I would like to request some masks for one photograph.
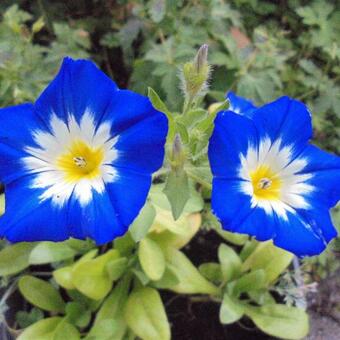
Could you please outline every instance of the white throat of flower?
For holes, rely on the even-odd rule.
[[[67,124],[53,113],[50,120],[50,131],[40,130],[33,131],[32,135],[38,147],[27,146],[25,150],[29,155],[22,160],[26,169],[35,176],[30,187],[45,189],[40,197],[41,201],[49,199],[57,206],[61,207],[69,200],[72,195],[84,206],[92,200],[93,190],[101,194],[105,189],[105,183],[114,182],[117,177],[117,172],[111,164],[118,156],[118,152],[114,147],[119,137],[111,138],[111,125],[105,121],[96,127],[93,115],[87,110],[78,124],[74,116],[70,115]]]
[[[316,189],[306,182],[313,176],[310,174],[298,174],[304,169],[307,164],[307,160],[302,158],[292,159],[292,146],[282,146],[282,141],[278,138],[273,144],[269,138],[263,138],[258,147],[249,145],[246,155],[240,154],[241,165],[239,171],[240,177],[245,180],[241,185],[241,191],[250,196],[252,207],[260,207],[270,216],[274,211],[283,219],[287,220],[287,210],[294,213],[294,209],[309,209],[309,204],[304,196]]]

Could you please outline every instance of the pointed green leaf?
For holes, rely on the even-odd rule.
[[[128,264],[128,259],[124,257],[116,259],[109,261],[106,265],[106,270],[111,280],[114,281],[118,280],[124,273],[126,271]]]
[[[235,281],[235,284],[233,288],[233,292],[236,296],[240,294],[241,293],[260,289],[266,286],[266,275],[264,270],[263,269],[259,269],[243,275],[239,279]]]
[[[18,284],[21,293],[27,301],[36,306],[44,310],[54,312],[58,312],[63,313],[65,308],[65,304],[59,292],[49,283],[43,280],[39,279],[35,277],[26,275],[21,277]]]
[[[224,294],[222,303],[220,309],[219,317],[222,324],[229,324],[233,323],[237,321],[243,316],[244,312],[244,308],[242,304],[239,301],[228,296],[228,294]]]
[[[202,275],[210,281],[211,281],[217,284],[221,283],[223,279],[222,276],[221,268],[220,264],[210,262],[212,263],[204,263],[199,266],[199,270]]]
[[[128,299],[125,310],[125,319],[128,325],[138,337],[144,340],[170,340],[170,328],[162,301],[157,290],[147,287],[133,291]]]
[[[161,112],[163,112],[167,116],[169,120],[173,120],[172,114],[165,104],[160,98],[156,92],[155,90],[154,90],[150,87],[148,87],[148,96],[154,108]]]
[[[117,319],[121,317],[121,312],[126,302],[128,296],[128,292],[130,287],[130,278],[125,277],[119,281],[110,294],[105,300],[97,314],[95,321],[95,325],[99,323],[100,321],[110,319]]]
[[[198,270],[184,254],[180,251],[174,248],[169,247],[166,251],[166,259],[169,267],[175,274],[179,280],[179,284],[170,289],[176,292],[186,294],[204,294],[219,295],[219,289],[203,277]]]
[[[135,242],[139,242],[140,241],[145,237],[153,222],[155,218],[156,214],[156,213],[155,209],[151,203],[147,202],[137,217],[129,228],[129,233],[130,231],[131,235]]]
[[[154,287],[155,287],[159,289],[170,289],[175,286],[179,284],[180,282],[174,271],[167,267],[166,267],[165,271],[161,279],[152,283]]]
[[[221,265],[222,274],[225,281],[228,282],[237,277],[239,274],[241,270],[241,266],[242,264],[241,260],[236,252],[230,247],[225,244],[221,244],[219,247],[218,251],[218,255],[219,261]]]
[[[248,257],[245,261],[242,266],[242,271],[254,270],[259,269],[263,269],[266,274],[266,280],[267,284],[274,282],[283,271],[288,267],[291,262],[293,258],[293,254],[286,251],[280,248],[274,246],[271,241],[266,241],[268,242],[259,243],[255,249]]]
[[[167,197],[170,204],[173,217],[176,221],[180,217],[190,197],[190,193],[188,177],[185,171],[182,170],[177,172],[171,171],[168,176],[165,187],[163,192]]]
[[[141,266],[143,270],[150,279],[155,281],[159,280],[163,276],[165,269],[165,260],[164,255],[162,249],[158,245],[158,244],[149,238],[144,238],[140,243],[138,252],[138,256]]]

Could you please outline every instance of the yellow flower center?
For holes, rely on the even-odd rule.
[[[77,182],[82,179],[93,179],[100,175],[100,167],[103,161],[104,157],[104,150],[101,148],[93,148],[87,145],[84,141],[80,140],[75,140],[64,154],[60,155],[57,160],[57,164],[58,168],[64,172],[66,181],[71,182]]]
[[[256,199],[269,200],[280,200],[280,191],[282,183],[280,177],[276,174],[266,165],[260,165],[258,168],[250,173],[250,176],[253,188],[254,195]]]

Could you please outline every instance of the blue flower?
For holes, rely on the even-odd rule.
[[[11,242],[44,240],[61,241],[71,237],[81,239],[90,238],[95,240],[97,244],[104,244],[125,233],[128,227],[138,214],[145,202],[151,183],[152,173],[162,166],[164,155],[164,146],[167,133],[167,119],[163,114],[155,110],[147,98],[127,90],[122,90],[90,61],[65,58],[58,74],[34,104],[27,104],[6,108],[0,110],[0,181],[5,184],[6,204],[6,212],[0,219],[0,236],[5,237]]]
[[[322,151],[308,142],[312,135],[311,117],[304,103],[285,97],[256,109],[251,103],[230,93],[231,108],[237,113],[230,110],[219,113],[216,118],[214,131],[210,140],[208,153],[213,175],[212,209],[226,230],[253,235],[260,241],[273,239],[275,245],[301,256],[318,254],[324,250],[328,242],[335,237],[337,233],[330,218],[329,209],[336,204],[340,197],[340,158]]]

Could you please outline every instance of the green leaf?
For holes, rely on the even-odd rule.
[[[147,287],[145,287],[132,292],[128,299],[125,310],[125,319],[128,325],[138,337],[144,340],[170,340],[170,328],[162,301],[157,290]]]
[[[79,340],[80,338],[80,334],[78,330],[74,326],[69,323],[65,319],[59,323],[56,328],[53,335],[53,340],[63,340],[67,339],[68,340]]]
[[[32,243],[21,242],[23,243],[18,243],[14,245],[7,246],[0,251],[0,276],[4,276],[11,275],[18,273],[29,266],[28,258],[30,253],[36,244]]]
[[[293,254],[286,251],[280,248],[274,246],[270,240],[266,242],[260,243],[258,245],[245,261],[242,266],[242,271],[254,270],[259,269],[264,269],[266,276],[266,283],[269,284],[275,281],[282,272],[288,267],[291,262],[293,258]]]
[[[109,276],[106,270],[106,266],[109,261],[119,258],[119,252],[114,249],[92,260],[87,260],[75,265],[72,271],[72,282],[77,289],[86,296],[92,299],[96,300],[100,300],[108,294],[112,287],[112,281]]]
[[[182,213],[190,197],[190,193],[188,177],[185,171],[182,170],[177,172],[171,171],[168,176],[165,187],[163,191],[165,195],[166,195],[171,206],[172,213],[174,220],[178,219]]]
[[[233,288],[233,292],[236,296],[240,294],[241,293],[259,289],[264,287],[266,284],[266,275],[264,270],[263,269],[259,269],[243,275],[239,279],[235,281],[235,284]]]
[[[50,317],[52,318],[47,318],[39,321],[24,330],[22,334],[21,333],[17,340],[30,340],[34,339],[45,340],[53,340],[53,336],[56,328],[61,323],[63,319],[60,317]]]
[[[160,98],[158,94],[150,87],[148,87],[148,96],[154,108],[161,112],[162,112],[166,115],[168,119],[169,125],[168,139],[171,140],[173,139],[175,133],[174,128],[174,120],[173,115],[162,100]]]
[[[112,281],[116,281],[117,280],[123,275],[127,268],[128,264],[128,259],[124,257],[116,259],[109,261],[106,265],[106,269],[109,276]]]
[[[129,233],[130,231],[131,235],[135,242],[138,242],[142,240],[147,234],[154,220],[156,215],[156,211],[152,204],[148,202],[147,202],[137,217],[129,228]]]
[[[179,280],[179,284],[170,289],[178,293],[189,294],[206,294],[217,295],[221,292],[219,289],[203,277],[197,269],[186,256],[185,254],[175,248],[169,247],[166,251],[166,259],[169,267],[175,274]]]
[[[230,232],[219,229],[217,229],[216,232],[225,240],[236,245],[241,246],[245,244],[249,238],[248,235],[241,234],[235,233]]]
[[[149,234],[148,237],[157,242],[161,247],[165,247],[170,246],[180,249],[187,245],[190,241],[198,232],[202,222],[202,218],[200,213],[195,213],[187,215],[183,215],[176,221],[174,221],[172,215],[166,211],[159,209],[153,227],[154,231]]]
[[[219,317],[222,324],[230,324],[235,322],[239,320],[244,314],[244,308],[242,304],[237,300],[235,300],[228,296],[228,294],[224,294],[222,302],[220,309]]]
[[[259,305],[263,305],[274,304],[277,302],[275,300],[267,289],[260,289],[262,290],[258,290],[248,291],[248,295],[251,299],[251,300],[255,302]]]
[[[158,288],[159,289],[170,289],[175,286],[179,284],[180,282],[174,271],[167,267],[166,267],[165,271],[161,279],[152,283],[154,287]]]
[[[81,328],[83,328],[87,326],[91,320],[91,314],[90,310],[87,309],[85,305],[80,303],[81,302],[73,302],[75,301],[67,303],[66,308],[66,318],[68,322]]]
[[[159,280],[163,276],[165,269],[165,260],[164,255],[162,249],[158,245],[158,244],[149,238],[144,238],[140,243],[138,251],[138,255],[140,263],[142,268],[146,274],[150,279],[155,281]]]
[[[30,312],[22,311],[18,311],[16,314],[16,321],[17,321],[20,328],[26,328],[38,321],[44,318],[44,314],[43,313],[40,309],[33,307]]]
[[[230,247],[225,244],[221,244],[218,249],[218,258],[221,265],[221,269],[223,277],[226,282],[230,281],[238,276],[241,270],[241,266],[242,264],[241,260],[236,252]]]
[[[40,242],[32,251],[29,257],[29,263],[35,265],[39,264],[43,264],[57,262],[72,258],[76,255],[76,251],[64,243],[46,242]]]
[[[97,324],[92,327],[88,335],[84,340],[117,340],[126,339],[124,336],[126,332],[127,327],[125,322],[122,318],[120,319],[108,319],[102,320]]]
[[[308,316],[304,310],[294,307],[283,305],[275,304],[273,305],[265,305],[260,307],[248,306],[245,309],[245,314],[250,317],[257,327],[267,334],[281,338],[296,340],[301,339],[308,335],[309,329],[309,323]]]
[[[126,277],[119,281],[110,294],[105,300],[98,312],[96,316],[95,323],[93,324],[97,325],[101,321],[109,319],[118,319],[121,317],[122,313],[121,313],[127,299],[130,286],[130,278]]]
[[[73,269],[80,265],[82,263],[88,261],[92,259],[97,255],[98,251],[98,249],[93,249],[84,255],[72,266],[68,266],[62,267],[58,269],[53,272],[53,276],[57,283],[64,288],[67,289],[71,290],[72,289],[76,289],[76,288],[72,281],[72,273]],[[74,240],[70,240],[67,242],[69,242]]]
[[[164,184],[157,184],[152,186],[149,197],[152,203],[157,209],[158,207],[165,210],[171,211],[171,206],[166,196],[163,191],[164,189]],[[200,212],[204,207],[204,201],[199,193],[191,187],[190,197],[184,209],[184,213],[189,213]]]
[[[213,283],[217,284],[221,283],[223,279],[222,276],[221,267],[219,263],[204,263],[199,266],[199,270],[202,275],[210,281],[215,282]]]
[[[66,289],[75,289],[75,287],[72,281],[72,273],[73,267],[71,266],[66,266],[53,271],[53,276],[57,283],[62,287]]]
[[[58,312],[63,313],[65,309],[65,304],[59,292],[49,283],[43,280],[30,276],[26,275],[21,277],[18,284],[19,289],[24,298],[32,304],[44,310],[54,312]]]
[[[136,245],[136,244],[129,231],[124,236],[117,238],[114,241],[114,248],[118,250],[122,256],[130,256]]]

